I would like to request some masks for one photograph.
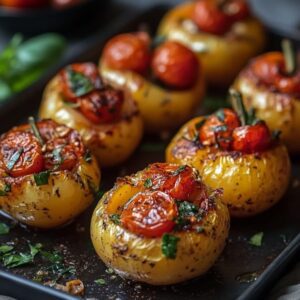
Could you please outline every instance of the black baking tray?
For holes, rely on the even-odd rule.
[[[155,287],[124,280],[110,273],[96,255],[92,246],[89,235],[90,218],[96,203],[71,224],[59,229],[48,231],[35,231],[17,225],[12,228],[9,234],[0,236],[0,243],[13,242],[16,248],[22,251],[28,247],[28,243],[41,243],[46,250],[58,250],[63,253],[66,264],[74,266],[76,272],[74,277],[81,279],[85,285],[85,298],[108,299],[229,299],[258,299],[281,273],[287,264],[292,260],[299,248],[299,238],[300,220],[299,215],[300,205],[299,196],[300,163],[299,159],[293,158],[293,175],[290,188],[280,203],[265,213],[252,218],[241,220],[233,220],[227,245],[219,260],[206,275],[178,285],[163,287]],[[68,295],[27,280],[36,277],[36,273],[45,263],[37,257],[35,264],[10,270],[0,269],[0,293],[20,299],[77,299]],[[111,26],[110,30],[92,39],[86,44],[85,48],[63,62],[65,64],[74,61],[84,61],[89,60],[97,62],[104,42],[108,37],[118,32],[131,31],[137,30],[140,25],[145,24],[154,32],[159,20],[169,7],[163,6],[156,6],[139,15],[133,12],[128,14]],[[167,141],[162,141],[154,137],[145,137],[141,145],[129,161],[119,167],[103,171],[102,189],[107,190],[111,188],[117,176],[122,176],[144,168],[148,163],[160,161],[164,161],[164,151]],[[47,81],[57,70],[52,70],[48,75],[16,98],[5,112],[1,112],[1,133],[13,125],[24,121],[28,115],[36,113],[41,97],[42,91]],[[259,248],[249,244],[250,237],[259,232],[264,232],[263,243]],[[210,98],[206,97],[205,107],[211,109],[214,102],[220,98],[212,99],[210,93]],[[0,221],[9,224],[15,223],[0,216]],[[94,281],[100,278],[104,280],[105,284],[99,285]],[[221,98],[226,98],[224,93]]]

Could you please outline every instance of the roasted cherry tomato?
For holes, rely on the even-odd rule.
[[[249,16],[250,12],[249,7],[245,0],[232,0],[230,1],[226,1],[223,7],[224,12],[228,15],[234,20],[232,21],[238,21],[243,20]]]
[[[121,215],[121,224],[130,231],[147,237],[159,237],[168,232],[172,231],[175,224],[174,219],[177,215],[177,207],[173,198],[169,195],[160,191],[151,191],[138,193],[134,196],[125,207]]]
[[[186,47],[177,42],[173,41],[167,41],[159,46],[155,51],[152,62],[152,68],[154,73],[157,78],[167,85],[171,87],[178,88],[187,88],[192,87],[195,83],[199,70],[199,64],[197,58],[193,52]]]
[[[110,89],[100,91],[94,91],[84,96],[79,99],[80,109],[84,116],[92,122],[97,124],[104,123],[111,123],[120,119],[121,115],[122,107],[124,100],[124,96],[122,91],[118,90]]]
[[[252,64],[252,69],[254,73],[259,79],[262,83],[269,85],[277,90],[282,93],[295,94],[300,95],[300,71],[293,75],[285,75],[285,62],[282,53],[278,52],[272,52],[261,56],[255,60]]]
[[[30,8],[46,6],[51,1],[47,0],[0,0],[0,5],[4,6],[20,8]]]
[[[245,153],[251,153],[263,151],[267,149],[270,145],[271,141],[271,134],[268,128],[265,123],[261,121],[261,122],[255,125],[248,125],[239,127],[234,129],[232,137],[233,137],[233,150],[238,151]]]
[[[78,97],[85,95],[96,89],[100,89],[104,87],[97,68],[95,64],[89,63],[79,63],[77,64],[73,64],[65,68],[60,72],[60,76],[62,85],[62,91],[63,95],[66,99],[68,101],[76,102]]]
[[[5,135],[0,141],[0,158],[2,162],[2,166],[4,166],[5,170],[10,176],[15,177],[23,176],[42,171],[44,165],[44,161],[42,153],[42,149],[40,143],[32,133],[28,132],[16,131],[12,131]]]
[[[238,117],[236,113],[230,109],[220,109],[214,114],[208,117],[208,118],[200,128],[199,133],[200,140],[203,145],[207,146],[218,145],[225,150],[229,150],[231,146],[232,140],[232,132],[236,127],[240,126],[240,122]]]
[[[145,73],[149,66],[151,57],[150,50],[150,38],[146,33],[140,32],[135,34],[120,34],[109,40],[105,47],[103,51],[103,59],[106,64],[110,67],[114,69],[121,70],[128,70],[143,74]]]

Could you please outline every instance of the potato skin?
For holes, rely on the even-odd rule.
[[[169,39],[181,42],[195,52],[204,69],[207,81],[210,85],[223,87],[227,87],[234,79],[238,73],[251,57],[262,51],[265,45],[266,39],[264,30],[262,26],[258,21],[251,17],[239,22],[235,23],[230,31],[223,36],[219,36],[195,30],[189,30],[182,26],[181,20],[190,19],[194,6],[193,2],[188,2],[177,6],[168,12],[161,21],[158,31],[158,35],[165,36]]]
[[[265,121],[272,130],[281,130],[281,140],[287,145],[288,149],[291,153],[300,153],[300,99],[294,96],[273,91],[262,85],[258,85],[247,70],[242,71],[233,84],[233,88],[240,92],[243,96],[245,106],[249,108],[252,107],[256,110],[257,117]]]
[[[110,167],[119,164],[127,159],[134,151],[139,144],[143,134],[143,122],[132,100],[125,96],[124,110],[122,119],[118,122],[110,124],[104,124],[96,125],[83,116],[82,114],[64,102],[60,92],[60,86],[59,77],[55,76],[46,88],[44,93],[42,102],[39,111],[39,118],[50,118],[59,123],[64,124],[78,131],[81,135],[85,144],[93,153],[102,167]]]
[[[268,209],[278,202],[284,194],[287,189],[290,177],[291,169],[289,156],[286,147],[280,144],[274,146],[268,150],[261,153],[245,154],[234,152],[227,152],[215,151],[208,147],[200,149],[191,142],[187,141],[182,138],[197,123],[203,119],[201,116],[190,121],[180,129],[169,145],[166,151],[166,161],[173,163],[187,164],[194,167],[199,171],[204,183],[213,188],[223,188],[224,192],[223,200],[228,206],[231,216],[236,217],[246,217],[255,215]]]
[[[200,104],[205,92],[205,84],[201,69],[196,83],[192,88],[185,90],[169,90],[161,87],[149,81],[137,73],[129,71],[119,71],[108,68],[101,60],[99,66],[101,76],[110,84],[116,88],[120,88],[129,92],[137,103],[144,121],[146,131],[150,133],[159,133],[164,130],[167,131],[175,128],[179,126],[191,117],[198,106]]]
[[[146,238],[135,234],[128,231],[116,224],[109,218],[109,214],[118,212],[118,208],[139,191],[139,189],[125,182],[118,182],[113,189],[106,193],[99,202],[93,214],[91,224],[91,238],[94,246],[97,253],[106,265],[113,268],[120,276],[154,285],[164,285],[173,284],[196,277],[206,272],[214,263],[224,248],[226,239],[229,231],[229,215],[227,207],[223,204],[220,198],[216,198],[216,207],[207,213],[203,226],[205,232],[199,233],[192,231],[175,232],[171,234],[180,238],[177,247],[177,254],[175,259],[169,259],[164,256],[161,250],[162,238]]]
[[[79,162],[75,170],[67,171],[68,170],[51,172],[48,181],[47,185],[37,186],[33,175],[28,175],[10,180],[11,187],[11,191],[4,196],[0,196],[0,206],[3,211],[7,213],[20,222],[37,228],[48,229],[60,226],[69,222],[74,218],[85,210],[92,202],[94,197],[92,187],[98,189],[101,175],[95,157],[92,157],[92,162],[87,162],[82,158]],[[0,187],[2,191],[5,184],[3,177],[0,180]]]

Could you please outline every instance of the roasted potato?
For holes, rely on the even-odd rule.
[[[0,208],[20,222],[37,228],[48,229],[66,224],[86,209],[93,202],[94,192],[99,189],[100,173],[96,160],[83,145],[80,135],[75,131],[63,125],[58,124],[50,120],[46,120],[35,123],[31,127],[27,125],[16,127],[1,136],[0,141]]]
[[[91,225],[91,238],[96,251],[105,264],[113,269],[122,277],[144,282],[154,285],[164,285],[177,283],[203,274],[212,266],[224,248],[229,228],[229,215],[227,207],[221,202],[221,191],[208,189],[202,182],[196,171],[190,167],[172,164],[156,163],[134,175],[119,179],[111,190],[107,192],[99,202],[93,214]]]
[[[288,75],[284,75],[284,60],[283,55],[279,52],[271,52],[252,60],[248,66],[242,71],[234,82],[233,87],[243,95],[244,102],[246,107],[255,109],[257,116],[261,119],[265,120],[269,127],[274,130],[280,130],[282,140],[287,146],[291,153],[300,153],[300,69],[298,68],[293,76]],[[279,64],[281,65],[277,69],[276,74],[261,74],[261,70],[264,66],[269,65],[277,66]]]
[[[100,78],[96,66],[87,64],[74,64],[65,69],[72,67],[80,73],[78,66],[85,69],[91,68],[95,74],[94,87],[88,90],[85,94],[78,96],[66,92],[62,73],[54,77],[47,86],[45,90],[39,112],[39,118],[50,118],[77,130],[81,135],[84,142],[96,157],[100,165],[104,167],[110,167],[118,164],[126,160],[134,151],[140,142],[143,134],[143,122],[135,103],[127,93],[124,97],[123,93],[103,84],[102,81],[99,85]],[[107,103],[111,103],[111,107],[106,107]],[[91,74],[86,75],[93,79]]]
[[[202,64],[208,84],[215,86],[226,87],[231,84],[238,73],[251,57],[257,54],[263,50],[265,43],[265,33],[261,24],[254,18],[246,14],[240,19],[228,16],[223,12],[215,8],[215,3],[213,9],[202,7],[197,8],[197,6],[202,6],[209,2],[217,2],[209,0],[198,1],[181,4],[170,10],[162,20],[159,26],[158,35],[166,38],[170,40],[175,40],[181,42],[195,52],[199,60]],[[198,18],[195,12],[202,14],[205,10],[214,12],[218,15],[201,16],[200,20],[208,22],[206,24],[214,27],[210,28],[205,27],[203,28],[196,24]],[[220,25],[218,22],[220,13],[225,20]],[[223,10],[226,11],[226,6],[231,5],[233,1],[228,1]],[[228,12],[233,10],[227,9]]]
[[[205,84],[201,68],[201,64],[197,62],[196,56],[188,49],[181,44],[172,42],[164,43],[157,47],[152,55],[152,63],[150,60],[151,53],[148,53],[150,47],[147,35],[144,33],[123,34],[115,37],[107,43],[99,63],[100,73],[107,82],[116,88],[119,88],[128,92],[137,103],[145,124],[146,131],[152,133],[159,133],[162,131],[168,131],[177,127],[187,120],[192,115],[204,96]],[[136,46],[134,48],[130,43],[138,43],[141,39],[147,41],[144,51],[144,55],[140,54],[141,49]],[[131,52],[133,57],[125,57],[123,62],[119,57],[125,55],[129,52],[124,50],[120,55],[118,49],[127,49],[130,45]],[[146,76],[149,72],[153,76]],[[117,52],[118,56],[113,54]]]
[[[183,126],[170,143],[166,151],[166,161],[170,163],[186,164],[192,166],[198,170],[205,184],[213,188],[223,188],[224,192],[223,200],[228,206],[231,216],[236,217],[246,217],[255,215],[268,209],[280,200],[288,187],[291,169],[289,157],[286,147],[278,142],[270,139],[269,131],[264,123],[250,126],[240,126],[239,122],[235,124],[234,118],[230,110],[221,110],[207,119],[200,117],[193,119]],[[210,135],[210,130],[216,130],[214,135]],[[223,118],[223,122],[217,118]]]

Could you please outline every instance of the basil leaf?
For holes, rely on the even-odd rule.
[[[48,184],[48,180],[50,175],[50,172],[48,171],[44,171],[36,174],[34,174],[34,177],[35,183],[38,185],[36,186],[40,186]]]
[[[106,285],[106,281],[103,279],[101,278],[94,281],[94,282],[99,285]]]
[[[121,224],[120,223],[120,215],[118,214],[114,214],[110,215],[110,219],[113,220],[111,221],[117,225]]]
[[[0,248],[0,254],[2,254],[2,255],[7,253],[13,250],[14,247],[13,246],[5,245],[1,245]]]
[[[153,183],[151,179],[149,178],[147,178],[144,183],[144,187],[148,188],[152,187]]]
[[[186,165],[183,165],[181,166],[171,174],[174,176],[177,176],[178,175],[186,169]]]
[[[262,242],[264,234],[263,232],[258,232],[260,233],[257,233],[250,238],[249,243],[250,244],[254,246],[259,247],[262,245]]]
[[[94,85],[92,83],[89,78],[82,74],[78,72],[73,71],[71,68],[67,68],[67,74],[70,87],[74,94],[78,97],[82,96],[90,92],[94,89]]]
[[[9,233],[10,229],[8,225],[4,223],[1,222],[0,225],[0,235],[4,235],[8,233]]]
[[[23,148],[19,148],[10,158],[10,159],[6,167],[7,167],[8,170],[12,170],[14,166],[17,162],[22,154],[24,150]]]
[[[174,259],[176,258],[177,248],[177,243],[179,242],[180,238],[177,237],[169,234],[164,234],[162,238],[162,244],[161,248],[162,252],[167,258]]]
[[[63,257],[57,252],[56,251],[52,253],[47,251],[41,251],[42,256],[52,263],[54,264],[61,263],[63,261]]]

